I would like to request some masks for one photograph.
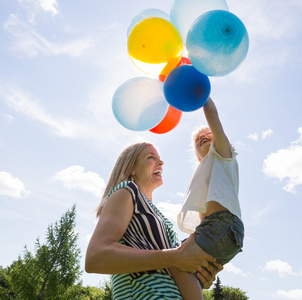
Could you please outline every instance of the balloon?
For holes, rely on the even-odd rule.
[[[176,67],[183,65],[191,65],[191,63],[189,59],[190,58],[184,57],[183,56]],[[164,82],[167,75],[168,74],[160,74],[159,76],[159,80],[163,82]]]
[[[150,9],[145,9],[135,16],[133,18],[127,30],[127,35],[128,37],[130,33],[134,26],[140,21],[147,18],[154,17],[158,17],[170,21],[170,16],[166,13],[165,12],[158,9],[154,9],[152,8]]]
[[[167,133],[168,132],[175,128],[178,124],[181,118],[182,114],[182,112],[169,105],[168,111],[167,112],[163,120],[155,127],[149,130],[151,131],[151,132],[159,134]]]
[[[165,116],[168,109],[168,104],[163,93],[163,83],[158,80],[144,77],[137,77],[128,80],[118,87],[113,96],[112,104],[112,108],[114,115],[120,124],[130,130],[139,131],[148,130],[153,128],[160,123]]]
[[[205,75],[196,70],[193,66],[189,65],[184,65],[176,68],[168,75],[164,83],[164,94],[168,103],[172,106],[181,111],[193,111],[198,109],[204,105],[209,97],[211,88],[209,78]]]
[[[182,56],[183,50],[183,45],[181,37],[174,25],[168,21],[164,19],[156,17],[152,17],[143,20],[137,23],[132,29],[128,39],[128,53],[133,63],[141,70],[146,73],[155,75],[164,74],[168,74],[179,62]]]
[[[171,8],[170,15],[171,21],[178,29],[182,37],[184,44],[186,43],[187,34],[192,24],[199,16],[208,11],[213,10],[224,10],[228,11],[228,6],[225,0],[175,0]]]
[[[186,44],[190,61],[195,68],[202,73],[208,76],[223,76],[233,71],[240,65],[247,55],[249,44],[249,40],[247,31],[241,20],[236,16],[229,12],[221,10],[213,10],[202,15],[193,23],[187,37],[187,44]]]

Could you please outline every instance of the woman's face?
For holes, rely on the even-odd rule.
[[[161,160],[157,151],[153,146],[149,146],[143,150],[138,157],[134,166],[133,173],[134,173],[133,177],[135,182],[141,190],[147,189],[152,191],[163,183],[162,177],[162,173],[163,161]]]
[[[200,159],[201,159],[208,153],[210,145],[214,139],[213,135],[209,128],[204,128],[196,135],[195,140],[195,144],[194,145]]]

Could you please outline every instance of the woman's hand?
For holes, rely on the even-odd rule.
[[[209,289],[215,280],[216,279],[216,275],[223,269],[223,266],[219,263],[216,262],[214,263],[217,268],[217,270],[210,264],[208,264],[207,269],[207,270],[203,268],[198,269],[197,276],[200,281],[205,289]]]
[[[198,246],[195,242],[195,235],[191,234],[187,240],[179,247],[177,251],[179,252],[180,256],[177,261],[177,265],[176,267],[180,270],[186,272],[195,273],[197,269],[198,270],[208,266],[208,261],[213,262],[215,262],[215,258],[207,253]]]

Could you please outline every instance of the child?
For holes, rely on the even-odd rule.
[[[208,253],[215,257],[217,262],[224,264],[228,262],[237,254],[242,251],[243,244],[244,228],[241,218],[241,212],[238,197],[239,180],[238,175],[238,166],[235,152],[223,130],[216,107],[212,99],[209,98],[203,108],[209,126],[198,130],[193,136],[194,149],[200,163],[195,172],[187,188],[185,195],[184,203],[178,218],[178,223],[179,227],[183,232],[190,233],[195,233],[195,241],[198,246]],[[184,299],[188,299],[193,300],[193,289],[198,293],[196,285],[196,280],[194,281],[192,274],[173,270],[172,275],[180,290]]]

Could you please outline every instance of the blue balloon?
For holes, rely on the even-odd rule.
[[[167,101],[170,105],[177,109],[181,111],[188,112],[196,110],[202,107],[207,101],[209,97],[211,89],[209,78],[205,75],[196,70],[193,66],[189,65],[183,65],[178,67],[177,67],[170,72],[166,78],[164,84],[164,94]]]
[[[130,130],[139,131],[150,130],[159,124],[165,116],[169,106],[165,98],[163,91],[163,83],[156,79],[152,79],[145,77],[137,77],[128,80],[118,87],[113,96],[112,105],[113,114],[121,125]]]
[[[131,31],[136,24],[141,21],[147,18],[156,17],[160,18],[165,19],[168,21],[170,21],[170,16],[166,13],[165,12],[158,9],[155,9],[151,8],[149,9],[145,9],[135,16],[133,18],[127,30],[127,36],[129,37]]]
[[[188,32],[193,22],[201,15],[211,10],[224,10],[228,11],[228,6],[225,0],[174,0],[173,4],[170,11],[170,15],[171,21],[176,27],[179,31],[182,37],[183,42],[185,45]]]
[[[190,61],[195,68],[202,73],[208,76],[223,76],[235,70],[243,61],[247,55],[249,44],[249,40],[247,31],[241,20],[236,16],[228,11],[220,10],[213,10],[202,15],[193,23],[188,33],[186,45]]]

